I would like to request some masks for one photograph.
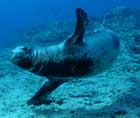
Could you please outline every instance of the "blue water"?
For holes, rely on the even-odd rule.
[[[140,8],[140,0],[60,0],[62,1],[56,0],[0,0],[0,45],[15,39],[16,37],[17,30],[26,27],[28,27],[42,23],[54,22],[59,21],[64,21],[71,20],[75,19],[75,8],[80,7],[82,7],[87,12],[89,16],[98,16],[102,15],[106,12],[110,11],[113,8],[119,6],[123,6],[131,8]]]

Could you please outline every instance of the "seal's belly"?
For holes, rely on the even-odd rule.
[[[44,65],[44,69],[43,67],[38,74],[42,76],[46,76],[46,77],[50,76],[57,77],[69,77],[82,76],[91,72],[92,62],[92,60],[90,59],[65,59],[65,60],[58,62],[49,62],[46,67]]]

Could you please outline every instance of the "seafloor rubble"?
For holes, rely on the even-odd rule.
[[[57,89],[46,99],[51,103],[37,107],[30,107],[26,105],[26,101],[38,90],[45,78],[42,78],[20,69],[11,64],[9,60],[10,51],[11,49],[7,48],[1,49],[0,58],[0,84],[1,82],[0,91],[0,118],[65,118],[140,118],[140,11],[132,9],[124,8],[117,8],[99,18],[91,18],[89,26],[85,36],[90,35],[95,29],[104,24],[104,26],[113,30],[117,32],[121,41],[121,48],[120,53],[118,58],[110,69],[105,72],[100,74],[96,76],[85,79],[73,80],[66,83],[62,85]],[[73,32],[74,23],[69,21],[66,23],[57,23],[49,25],[38,25],[34,27],[18,31],[17,46],[18,44],[43,45],[48,45],[60,42]],[[13,47],[13,43],[11,47]]]

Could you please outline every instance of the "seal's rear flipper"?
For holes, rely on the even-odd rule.
[[[77,24],[81,23],[81,25],[83,25],[87,26],[88,24],[87,14],[84,12],[85,11],[80,8],[77,8],[76,11],[77,20]],[[76,28],[77,28],[77,27],[76,26]]]
[[[83,38],[85,31],[85,29],[88,24],[87,14],[80,8],[78,8],[76,9],[76,13],[77,21],[75,31],[73,35],[69,38],[68,38],[67,42],[68,40],[68,43],[77,44],[83,43]]]
[[[44,99],[44,97],[48,96],[50,93],[63,83],[63,81],[58,80],[60,81],[55,80],[57,81],[49,81],[45,82],[37,93],[29,100],[27,102],[28,105],[37,105],[35,106],[39,105],[47,103],[46,102]]]

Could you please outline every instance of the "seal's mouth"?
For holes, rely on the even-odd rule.
[[[11,62],[14,64],[18,64],[19,63],[19,59],[13,58],[11,58]]]
[[[32,67],[32,62],[27,58],[26,58],[22,55],[12,55],[10,59],[11,59],[11,62],[19,67],[20,67],[24,69],[28,69]]]
[[[11,62],[15,64],[17,64],[21,62],[22,61],[22,57],[18,55],[18,56],[13,54],[10,58]]]

